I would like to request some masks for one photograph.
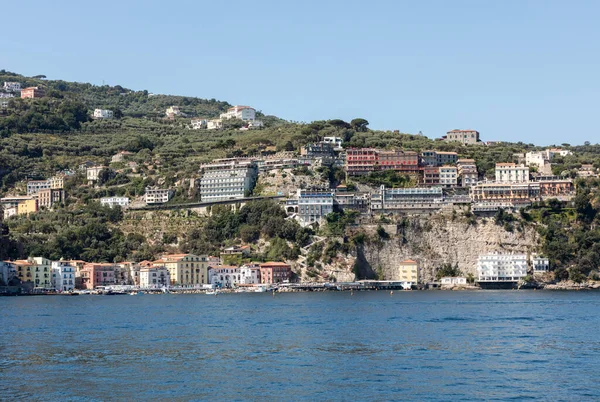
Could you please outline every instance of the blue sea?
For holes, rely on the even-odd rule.
[[[384,292],[348,292],[267,294],[171,295],[46,297],[0,297],[0,399],[5,400],[79,401],[130,400],[282,400],[380,401],[395,400],[498,400],[585,401],[600,399],[600,292],[498,291],[448,292],[440,291]]]

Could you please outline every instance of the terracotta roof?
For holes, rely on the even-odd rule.
[[[516,164],[514,163],[496,163],[496,166],[515,166],[516,168]]]
[[[283,262],[267,262],[265,263],[260,263],[259,266],[262,267],[268,267],[285,266],[289,266],[289,265]]]
[[[403,261],[399,264],[415,264],[418,262],[411,259],[408,259]]]

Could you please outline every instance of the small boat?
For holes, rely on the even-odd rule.
[[[142,295],[145,294],[141,291],[133,291],[129,293],[129,295],[134,296]]]
[[[215,297],[218,293],[218,291],[216,290],[207,290],[206,293],[206,295],[215,295]]]

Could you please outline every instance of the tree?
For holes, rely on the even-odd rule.
[[[340,119],[332,119],[334,120],[329,120],[327,123],[332,126],[339,128],[351,128],[351,125],[344,121]]]
[[[351,126],[355,131],[360,132],[365,132],[369,129],[367,127],[369,123],[366,119],[360,118],[354,118],[350,123]]]

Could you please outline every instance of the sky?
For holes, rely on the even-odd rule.
[[[521,141],[538,145],[598,143],[597,121],[600,89],[600,2],[593,0],[418,0],[335,0],[175,1],[131,0],[92,2],[77,0],[23,0],[6,2],[1,7],[3,33],[0,39],[0,68],[30,76],[43,74],[52,79],[115,85],[157,93],[211,98],[254,107],[262,112],[289,120],[305,122],[338,118],[348,121],[359,116],[368,120],[372,129],[395,130],[438,138],[451,129],[477,129],[484,141]]]

